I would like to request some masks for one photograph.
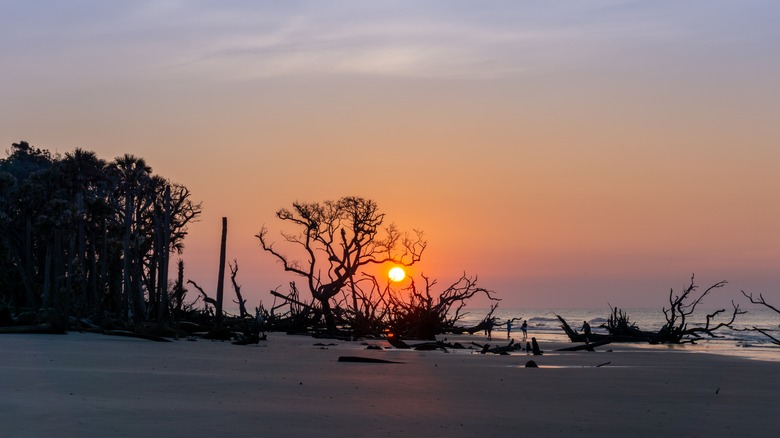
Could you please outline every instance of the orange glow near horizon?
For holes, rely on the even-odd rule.
[[[433,293],[441,292],[465,274],[502,299],[501,307],[659,307],[671,288],[681,287],[695,272],[698,285],[728,280],[730,285],[706,304],[726,308],[746,290],[780,303],[780,172],[780,128],[775,119],[780,110],[779,65],[771,55],[779,40],[774,19],[780,6],[745,7],[735,1],[706,9],[686,2],[568,2],[566,7],[546,2],[502,2],[475,15],[469,2],[446,2],[423,8],[412,2],[385,7],[355,7],[351,2],[322,8],[306,2],[292,8],[272,2],[248,2],[227,6],[219,2],[167,2],[165,8],[151,8],[141,2],[86,2],[75,5],[69,20],[49,20],[29,2],[2,9],[3,30],[14,37],[14,46],[0,47],[4,66],[0,108],[0,154],[20,139],[57,154],[83,148],[108,161],[127,152],[145,159],[155,174],[185,186],[203,207],[203,215],[189,224],[181,258],[186,264],[185,276],[212,291],[217,287],[222,216],[229,219],[227,258],[241,263],[237,280],[249,307],[274,300],[268,291],[301,280],[260,247],[256,234],[265,225],[278,250],[304,264],[307,256],[281,234],[299,232],[274,214],[296,202],[319,202],[357,195],[376,202],[386,221],[403,233],[421,230],[428,245],[413,267],[389,262],[364,265],[365,273],[397,290],[430,278]],[[391,280],[389,271],[399,265],[405,272],[401,282]],[[87,29],[91,38],[83,44],[73,44]],[[80,60],[63,68],[62,59]],[[41,35],[57,35],[41,45]],[[172,262],[168,277],[177,276]]]

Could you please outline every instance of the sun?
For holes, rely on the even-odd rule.
[[[403,280],[406,276],[406,274],[403,268],[397,266],[392,268],[388,271],[388,276],[391,281],[395,282],[399,282]]]

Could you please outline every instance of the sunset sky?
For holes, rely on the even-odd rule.
[[[239,282],[250,306],[273,301],[268,291],[292,280],[253,237],[265,223],[274,235],[280,227],[273,213],[295,201],[322,201],[352,194],[373,199],[400,229],[423,229],[430,246],[412,275],[426,274],[448,285],[466,271],[505,300],[501,307],[659,307],[695,273],[702,287],[726,279],[730,283],[706,304],[725,305],[732,299],[744,302],[740,289],[780,301],[780,3],[773,1],[354,1],[0,1],[0,144],[4,150],[21,140],[52,151],[92,150],[107,161],[126,152],[145,158],[156,173],[187,186],[205,209],[201,221],[191,226],[185,252],[186,276],[215,291],[221,216],[229,219],[228,258],[240,262]]]

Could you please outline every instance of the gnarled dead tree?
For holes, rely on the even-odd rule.
[[[759,298],[754,298],[752,293],[748,294],[743,289],[742,294],[749,299],[752,304],[759,304],[765,307],[770,309],[779,314],[780,314],[780,309],[777,308],[770,304],[764,299],[763,294],[759,294]],[[770,342],[776,345],[780,345],[780,340],[776,337],[769,333],[771,330],[763,328],[759,328],[753,325],[752,329],[747,329],[749,330],[758,332],[769,338]]]
[[[628,313],[619,308],[610,306],[611,314],[608,318],[607,323],[600,326],[607,330],[610,335],[619,337],[634,338],[648,338],[651,336],[646,332],[642,331],[635,323],[631,322]]]
[[[467,301],[477,295],[483,294],[492,301],[501,301],[494,296],[494,292],[477,286],[477,276],[469,277],[464,273],[458,280],[438,295],[432,294],[432,289],[438,282],[422,275],[425,284],[422,290],[418,289],[414,281],[406,289],[389,295],[390,316],[388,327],[392,332],[405,337],[423,339],[435,339],[435,335],[445,333],[463,330],[455,325],[464,315],[463,311]]]
[[[332,334],[337,331],[337,316],[343,309],[334,307],[334,299],[341,293],[353,287],[357,277],[366,265],[392,263],[404,266],[410,266],[419,261],[426,245],[421,232],[416,231],[414,238],[402,233],[393,225],[383,226],[385,218],[374,201],[355,196],[319,203],[294,202],[292,209],[280,209],[275,215],[295,230],[281,233],[292,254],[279,248],[269,240],[267,227],[263,226],[256,236],[260,241],[263,250],[274,256],[282,265],[284,270],[304,278],[309,293],[318,303],[328,329]],[[357,297],[353,294],[350,299],[353,310],[357,310]]]
[[[240,318],[244,318],[250,316],[246,309],[246,299],[243,298],[241,292],[241,286],[237,283],[236,279],[239,267],[236,259],[234,259],[233,263],[227,262],[231,273],[231,282],[234,290],[237,297],[237,301],[232,301],[239,305]]]
[[[697,287],[692,276],[690,284],[684,287],[681,293],[675,295],[674,290],[670,290],[669,299],[669,308],[662,308],[666,322],[658,332],[642,331],[636,324],[630,323],[627,313],[619,309],[611,307],[612,313],[604,327],[608,330],[609,334],[590,334],[589,339],[598,341],[623,342],[677,343],[693,343],[705,335],[714,338],[720,337],[715,332],[720,329],[727,328],[732,328],[737,315],[747,313],[732,301],[732,309],[731,317],[727,320],[716,321],[718,315],[725,313],[726,309],[720,309],[706,315],[704,324],[691,324],[691,319],[696,309],[710,292],[726,285],[726,281],[717,282],[696,296]],[[572,342],[586,342],[586,337],[572,329],[562,316],[556,315],[560,321],[563,329]]]
[[[715,323],[716,316],[727,311],[724,309],[720,309],[706,315],[704,326],[697,325],[689,326],[689,319],[694,313],[696,308],[710,292],[726,285],[727,281],[720,281],[709,287],[696,297],[695,293],[698,288],[694,282],[693,274],[689,283],[679,295],[675,295],[674,290],[670,290],[669,298],[670,308],[662,308],[667,322],[653,339],[653,343],[692,343],[703,335],[715,338],[720,337],[713,332],[724,327],[731,327],[735,320],[737,315],[746,313],[738,307],[740,306],[732,301],[733,310],[729,320]]]
[[[321,312],[314,300],[309,303],[303,302],[295,282],[289,282],[289,291],[286,295],[281,293],[276,290],[272,290],[271,293],[275,298],[280,298],[284,300],[282,303],[277,305],[275,299],[268,316],[268,324],[271,329],[290,332],[319,332],[320,328]]]

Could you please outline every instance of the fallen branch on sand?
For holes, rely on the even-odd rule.
[[[514,344],[514,339],[512,339],[507,346],[501,346],[491,347],[490,344],[486,344],[482,345],[475,342],[472,342],[473,345],[480,347],[481,351],[478,353],[483,354],[490,353],[502,355],[508,355],[512,351],[517,351],[523,348],[518,344]]]
[[[4,326],[0,327],[0,334],[65,334],[65,330],[59,329],[48,323],[43,323],[45,324],[13,326]]]
[[[403,362],[392,361],[383,359],[371,358],[367,357],[351,356],[341,356],[338,358],[338,362],[366,363],[381,363],[398,364],[402,364]]]
[[[555,351],[583,351],[581,350],[590,351],[595,351],[595,348],[598,347],[609,344],[612,341],[608,340],[600,340],[602,341],[588,343],[588,344],[577,345],[569,347],[558,349]]]
[[[119,336],[130,337],[148,340],[158,342],[172,342],[171,340],[166,338],[162,337],[129,331],[121,330],[105,330],[103,333],[106,335]]]

